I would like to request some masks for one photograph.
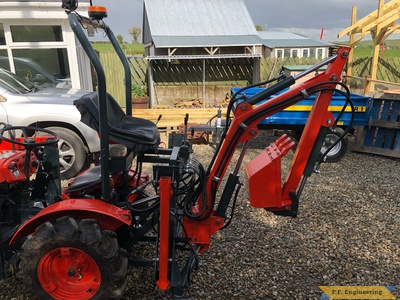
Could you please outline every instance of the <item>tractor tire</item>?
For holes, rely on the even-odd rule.
[[[58,143],[59,156],[60,168],[60,173],[61,179],[67,179],[71,178],[75,176],[86,167],[87,153],[85,146],[83,142],[79,136],[73,131],[69,129],[61,127],[49,127],[45,128],[56,133],[60,136],[60,140]]]
[[[128,260],[125,252],[119,248],[115,233],[110,231],[102,231],[99,227],[96,220],[90,219],[76,220],[72,217],[64,217],[54,221],[45,223],[37,228],[35,234],[29,236],[22,246],[23,251],[19,253],[20,261],[20,276],[24,281],[27,287],[31,288],[35,299],[115,299],[121,297],[127,285],[126,275],[128,264]]]
[[[346,153],[348,148],[349,142],[348,138],[346,135],[343,139],[328,152],[324,160],[325,162],[330,163],[336,162],[340,160]],[[340,138],[344,132],[345,131],[341,128],[336,128],[335,131],[329,131],[325,138],[325,140],[321,149],[321,154],[324,154],[328,148]]]

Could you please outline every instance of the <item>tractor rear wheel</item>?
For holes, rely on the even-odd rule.
[[[23,245],[23,250],[20,254],[21,264],[20,262],[21,275],[28,287],[32,289],[33,293],[37,299],[115,299],[122,295],[126,286],[126,275],[128,263],[126,254],[120,249],[114,232],[100,230],[96,220],[91,219],[77,220],[71,217],[64,217],[52,222],[46,222],[37,228],[35,234],[29,236]]]

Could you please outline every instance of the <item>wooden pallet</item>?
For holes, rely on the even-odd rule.
[[[207,108],[185,109],[163,108],[154,108],[150,109],[136,109],[132,110],[132,116],[145,119],[150,120],[156,123],[160,115],[163,117],[158,121],[157,126],[162,129],[171,129],[169,130],[177,129],[179,125],[184,123],[184,121],[186,114],[189,114],[188,122],[192,123],[205,124],[213,117],[217,114],[218,108]]]
[[[366,127],[358,127],[357,129],[354,147],[354,151],[382,155],[391,157],[400,158],[400,94],[392,93],[385,93],[384,98],[374,99],[371,111],[370,118]]]

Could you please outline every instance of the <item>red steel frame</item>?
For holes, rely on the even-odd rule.
[[[159,288],[163,290],[167,290],[170,284],[168,275],[169,265],[169,257],[170,237],[169,239],[170,231],[169,229],[170,225],[170,201],[172,194],[172,181],[170,177],[161,177],[159,180],[159,185],[160,189],[159,193],[160,199],[160,211],[159,234],[159,275],[158,279],[156,283]]]
[[[309,94],[318,89],[324,88],[328,89],[321,92],[320,91],[316,98],[303,132],[302,137],[297,148],[288,173],[282,189],[282,200],[281,207],[291,208],[292,202],[289,192],[297,190],[321,127],[331,127],[334,123],[334,118],[328,109],[336,83],[341,80],[342,71],[347,60],[350,47],[339,47],[336,54],[336,58],[328,63],[327,69],[318,75],[257,106],[253,106],[245,102],[239,104],[234,113],[234,118],[219,149],[209,173],[206,184],[206,200],[207,206],[204,215],[208,214],[213,209],[216,192],[225,174],[234,152],[240,143],[245,142],[253,138],[257,135],[258,131],[257,125],[262,120],[294,104],[294,102],[286,101],[307,90]],[[193,237],[195,242],[201,244],[205,241],[204,236],[204,230],[198,230],[197,226],[188,220],[185,220],[185,226],[189,236]],[[209,227],[209,237],[217,231],[215,227],[222,227],[221,218],[217,218],[211,214],[207,223],[215,219],[215,225]],[[297,97],[295,104],[304,98]],[[206,249],[210,246],[206,243],[202,245]],[[237,131],[243,128],[243,132],[238,134]],[[313,86],[318,85],[318,88]]]
[[[331,127],[334,123],[333,115],[327,110],[337,81],[340,81],[342,71],[347,59],[349,47],[339,47],[336,58],[329,63],[326,71],[257,106],[253,106],[245,102],[239,104],[235,111],[233,120],[210,169],[206,183],[206,208],[203,216],[209,215],[201,220],[190,220],[184,217],[184,227],[188,237],[192,238],[194,243],[202,246],[200,252],[209,248],[210,237],[224,225],[223,218],[212,215],[216,192],[232,158],[234,151],[240,143],[245,142],[255,137],[258,132],[257,126],[260,121],[294,104],[290,99],[295,99],[297,103],[303,99],[296,95],[306,90],[310,93],[316,90],[313,86],[323,84],[317,88],[332,89],[320,92],[316,98],[301,139],[296,151],[288,174],[282,188],[282,199],[281,206],[291,207],[292,203],[289,193],[297,190],[304,171],[321,127]],[[45,221],[54,218],[70,213],[81,215],[87,217],[91,214],[95,218],[100,220],[100,226],[110,230],[114,230],[123,224],[130,225],[132,221],[130,212],[116,207],[103,201],[80,199],[71,199],[56,203],[34,217],[22,226],[13,237],[11,244],[21,237],[31,233],[34,228]],[[161,177],[159,181],[160,187],[160,220],[159,253],[159,274],[157,284],[159,288],[164,290],[168,288],[170,284],[169,278],[170,224],[170,201],[172,194],[171,184],[173,180],[169,177]],[[199,211],[199,207],[193,207],[193,211]]]

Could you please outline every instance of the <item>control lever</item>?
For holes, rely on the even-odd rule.
[[[186,142],[187,138],[187,134],[188,124],[189,114],[186,114],[184,120],[184,134],[185,134],[184,139]]]
[[[162,115],[161,113],[158,117],[158,118],[157,120],[155,124],[156,126],[161,119],[162,117]]]

